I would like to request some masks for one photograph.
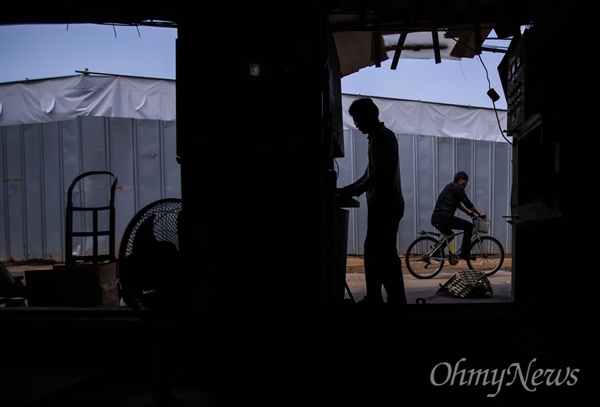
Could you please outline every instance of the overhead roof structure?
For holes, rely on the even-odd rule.
[[[340,0],[338,9],[331,9],[328,16],[340,59],[341,75],[345,76],[368,66],[380,66],[383,61],[392,58],[391,69],[396,69],[399,58],[418,59],[434,59],[437,64],[445,60],[459,60],[463,58],[472,58],[486,50],[483,44],[493,30],[499,38],[509,38],[520,33],[520,26],[531,23],[529,12],[522,13],[530,3],[526,1],[518,4],[510,1],[495,0],[469,1],[409,1],[387,0],[361,2],[349,0]],[[507,10],[514,10],[519,7],[520,13],[507,14]],[[488,51],[503,52],[489,46]]]

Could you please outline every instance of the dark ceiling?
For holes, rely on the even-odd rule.
[[[333,0],[321,2],[321,7],[328,15],[334,32],[344,31],[375,30],[396,32],[403,31],[429,31],[442,28],[475,29],[481,26],[492,26],[510,31],[531,21],[535,14],[539,1],[529,0]],[[105,1],[100,4],[76,1],[67,1],[32,5],[25,3],[12,5],[10,11],[4,9],[0,16],[0,24],[43,23],[105,23],[173,26],[185,20],[200,27],[206,21],[222,21],[237,20],[260,14],[271,20],[284,17],[300,4],[305,4],[305,0],[271,1],[266,0],[249,2],[240,0],[205,3],[201,5],[176,0],[169,2],[169,6],[146,3],[132,8],[115,1]]]

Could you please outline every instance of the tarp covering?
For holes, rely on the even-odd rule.
[[[0,84],[0,126],[61,121],[73,119],[78,116],[95,116],[143,119],[154,119],[167,121],[176,120],[175,80],[113,76],[77,75],[48,79]]]
[[[497,110],[484,108],[395,99],[372,97],[380,110],[380,118],[395,134],[413,134],[430,136],[459,138],[500,142],[507,142],[501,130],[506,129],[507,117],[506,110]],[[361,96],[345,94],[342,97],[343,121],[344,129],[356,129],[354,122],[348,112],[351,102]]]
[[[76,75],[49,79],[0,84],[0,126],[53,122],[68,120],[81,116],[114,117],[171,121],[176,119],[176,80],[119,76]],[[397,99],[373,97],[379,107],[381,120],[397,134],[414,134],[430,136],[505,142],[500,129],[506,129],[506,111],[455,105]],[[348,107],[359,95],[342,94],[343,129],[356,129],[348,112]]]

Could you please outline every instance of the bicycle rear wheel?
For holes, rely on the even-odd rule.
[[[472,241],[471,255],[475,256],[475,260],[467,260],[467,264],[470,269],[484,272],[485,276],[490,276],[497,272],[501,267],[503,263],[505,253],[502,245],[496,238],[489,236],[475,236]]]
[[[411,275],[419,279],[428,279],[437,275],[441,270],[444,264],[444,253],[438,254],[434,257],[431,257],[431,250],[439,243],[435,238],[428,236],[421,236],[413,241],[406,250],[405,259],[406,266]]]

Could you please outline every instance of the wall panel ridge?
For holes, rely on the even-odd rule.
[[[87,171],[106,170],[113,172],[118,178],[115,200],[116,218],[116,244],[118,248],[123,233],[128,223],[139,210],[149,203],[164,198],[181,198],[180,169],[175,156],[176,136],[176,122],[162,120],[85,116],[69,120],[36,124],[24,124],[0,127],[0,173],[2,181],[0,185],[0,260],[4,262],[12,260],[19,261],[38,259],[63,262],[65,257],[65,218],[67,189],[78,175]],[[78,199],[84,199],[95,191],[82,191]],[[91,242],[84,242],[81,251],[92,250]]]
[[[510,213],[510,202],[512,183],[512,149],[510,144],[491,141],[428,136],[413,134],[397,134],[401,169],[402,188],[406,204],[405,214],[400,224],[398,239],[398,250],[402,255],[420,230],[434,231],[430,219],[438,194],[447,183],[451,181],[456,171],[463,170],[470,174],[470,182],[467,187],[467,193],[477,208],[487,213],[492,222],[491,234],[503,244],[506,254],[510,255],[512,248],[512,229],[506,218]],[[335,159],[338,170],[337,186],[341,187],[354,181],[363,174],[367,164],[367,137],[358,130],[345,130],[345,142],[347,147],[345,157]],[[366,225],[367,209],[364,194],[356,199],[361,203],[360,208],[349,208],[348,255],[364,255],[363,243],[366,236]],[[462,212],[457,211],[457,216],[466,217]]]

